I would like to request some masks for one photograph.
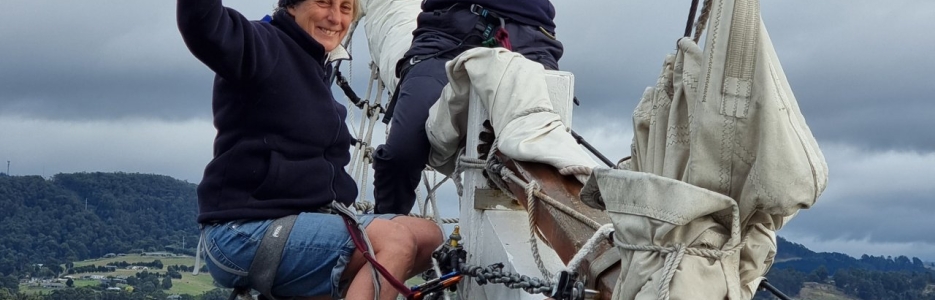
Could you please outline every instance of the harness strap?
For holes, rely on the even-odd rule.
[[[334,203],[332,206],[335,212],[343,218],[348,231],[355,246],[362,254],[376,271],[382,276],[404,297],[408,299],[414,294],[403,282],[396,278],[385,269],[382,265],[378,263],[369,250],[369,248],[362,235],[365,234],[359,226],[355,216],[348,211],[346,207],[338,203]]]
[[[195,264],[193,268],[192,275],[196,276],[199,274],[202,263],[202,255],[203,247],[205,247],[204,243],[205,239],[205,227],[203,224],[199,224],[199,231],[200,233],[198,242],[196,248]]]
[[[297,218],[297,215],[289,215],[275,220],[267,229],[262,239],[249,269],[247,277],[253,288],[269,299],[276,300],[271,291],[279,266],[286,243]]]

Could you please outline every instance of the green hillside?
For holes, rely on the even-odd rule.
[[[191,253],[197,239],[197,225],[195,221],[197,210],[195,184],[160,175],[120,173],[76,173],[72,174],[58,174],[49,179],[36,176],[0,176],[0,229],[0,275],[35,276],[42,272],[62,272],[54,266],[103,256],[108,253],[126,253],[148,251],[164,251],[166,247],[181,248],[182,243]],[[37,264],[43,264],[46,268],[37,268]]]
[[[209,275],[191,276],[189,271],[194,264],[192,257],[197,240],[197,225],[195,221],[197,209],[196,185],[161,175],[121,173],[76,173],[56,175],[48,179],[37,176],[8,176],[0,173],[0,300],[121,299],[161,299],[178,294],[184,299],[226,299],[227,294],[215,288]],[[835,300],[914,300],[935,299],[935,273],[917,258],[864,256],[856,258],[840,253],[818,253],[779,237],[777,260],[766,277],[773,285],[796,299]],[[154,264],[157,258],[161,267],[144,270],[127,269],[134,264]],[[170,252],[184,255],[169,257],[141,256],[142,252]],[[71,276],[73,288],[61,288],[66,275]],[[761,291],[755,299],[775,299]]]

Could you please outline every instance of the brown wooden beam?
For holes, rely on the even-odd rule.
[[[561,203],[601,224],[606,224],[611,222],[604,212],[590,207],[581,202],[578,196],[583,185],[573,177],[561,175],[556,168],[545,164],[528,162],[515,161],[497,152],[497,157],[512,171],[519,177],[527,182],[536,181],[540,185],[542,192]],[[539,200],[533,212],[537,219],[537,225],[550,246],[554,249],[563,262],[567,264],[586,242],[596,231],[586,223],[575,218]],[[618,263],[600,273],[597,278],[586,278],[587,286],[598,291],[598,299],[610,299],[620,271],[620,264]],[[579,277],[588,275],[590,265],[598,256],[606,251],[617,251],[609,241],[600,243],[597,249],[587,256],[578,271]],[[510,190],[518,199],[521,205],[528,210],[529,203],[523,186],[505,180]]]

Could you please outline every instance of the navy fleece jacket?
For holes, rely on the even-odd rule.
[[[504,14],[515,21],[528,25],[541,27],[554,34],[555,28],[554,18],[555,16],[555,9],[549,0],[445,0],[424,0],[422,7],[423,11],[430,11],[447,8],[458,3],[477,4],[487,8]]]
[[[217,135],[214,142],[214,158],[207,166],[198,190],[199,208],[198,223],[210,223],[241,219],[270,219],[303,212],[314,212],[334,201],[351,204],[357,196],[356,184],[343,168],[349,163],[351,137],[345,124],[346,108],[334,100],[327,79],[330,70],[325,49],[315,41],[283,10],[275,14],[271,22],[250,21],[235,10],[223,7],[220,0],[177,0],[177,23],[184,41],[194,55],[216,73],[212,103]]]

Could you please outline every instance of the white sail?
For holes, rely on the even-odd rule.
[[[603,202],[616,227],[615,242],[623,255],[623,266],[614,299],[751,299],[776,254],[775,232],[797,212],[812,205],[826,187],[828,172],[824,158],[799,109],[761,19],[758,0],[713,0],[704,51],[690,38],[679,40],[677,53],[667,57],[656,86],[648,88],[633,115],[635,132],[630,170],[596,170],[581,195],[587,203]]]
[[[412,32],[416,27],[416,18],[421,9],[421,0],[360,0],[365,16],[361,21],[364,25],[366,32],[371,58],[379,69],[379,77],[390,91],[395,90],[398,79],[395,74],[395,67],[397,62],[410,47],[412,39]]]

